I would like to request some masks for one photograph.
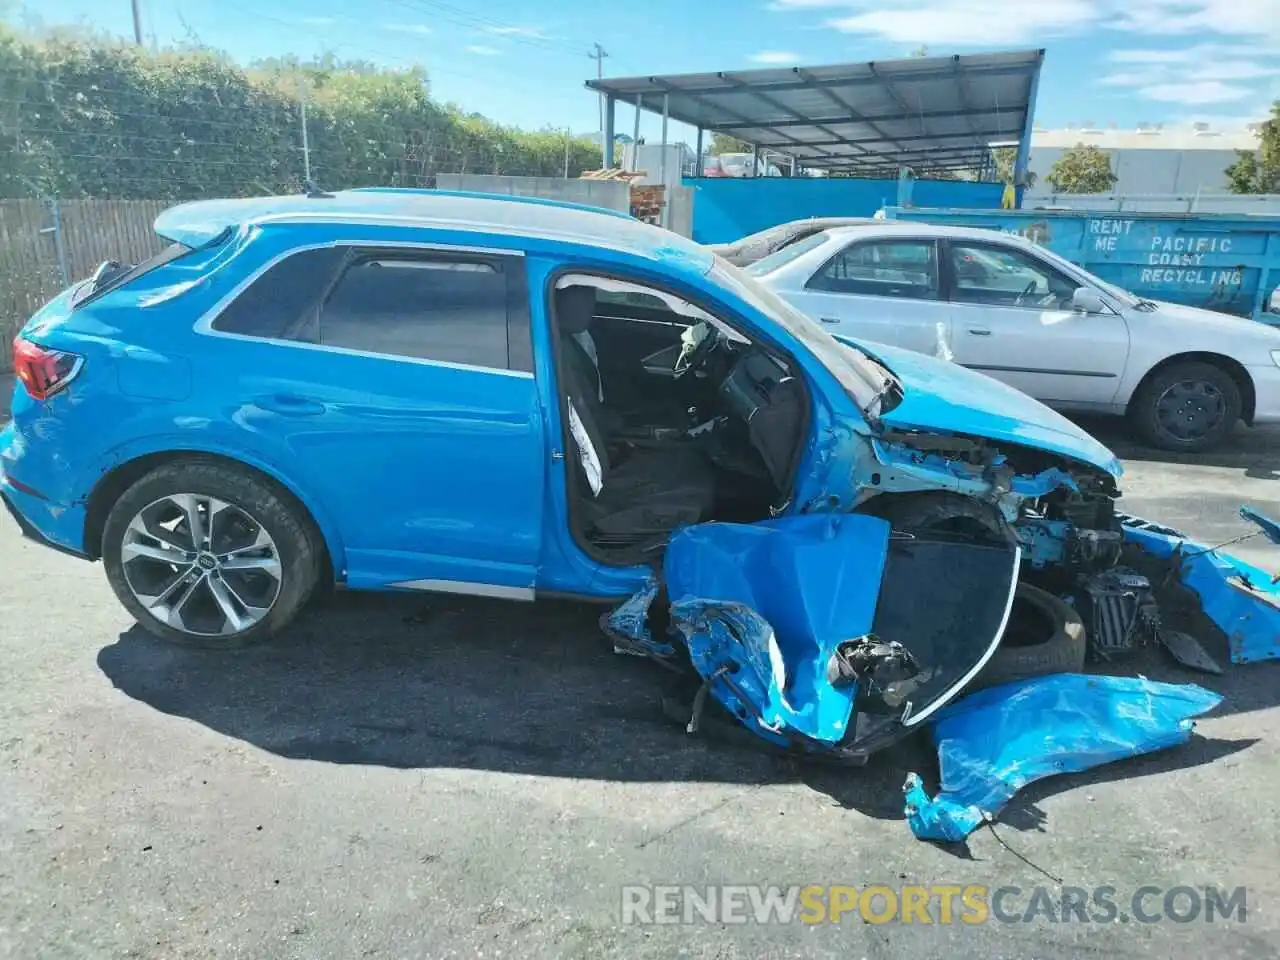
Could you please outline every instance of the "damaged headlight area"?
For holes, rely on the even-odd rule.
[[[757,524],[709,523],[686,528],[672,536],[661,573],[670,605],[670,633],[684,648],[703,685],[690,708],[690,729],[695,729],[707,696],[712,698],[743,725],[775,744],[859,761],[922,722],[961,692],[992,656],[1007,624],[1017,583],[1021,551],[1016,543],[993,536],[894,532],[887,520],[863,514],[815,514],[784,517]],[[670,659],[663,642],[635,614],[658,594],[656,581],[605,620],[617,648]]]

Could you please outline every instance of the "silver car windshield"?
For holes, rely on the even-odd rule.
[[[867,409],[882,392],[886,376],[893,376],[886,369],[855,348],[836,340],[811,319],[743,271],[717,255],[707,275],[714,283],[727,290],[778,324],[803,343],[825,368],[834,375],[860,408]]]

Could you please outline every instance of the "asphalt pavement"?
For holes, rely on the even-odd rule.
[[[818,767],[683,732],[657,708],[666,675],[654,665],[612,654],[596,628],[597,609],[557,603],[523,605],[467,599],[341,594],[316,607],[278,643],[246,651],[216,654],[165,646],[138,630],[111,595],[100,568],[30,544],[0,516],[0,958],[695,957],[699,958],[864,957],[1273,957],[1280,953],[1280,667],[1267,663],[1200,678],[1150,657],[1139,665],[1152,676],[1208,685],[1228,698],[1187,746],[1034,785],[1018,796],[994,830],[981,829],[963,846],[916,842],[902,819],[901,784],[909,769],[937,777],[928,744],[909,741],[860,770]],[[924,885],[1115,888],[1121,904],[1140,886],[1247,888],[1244,921],[1053,923],[1042,912],[1029,923],[875,924],[848,915],[841,924],[620,924],[622,888],[629,884]],[[1093,426],[1126,458],[1125,508],[1213,541],[1244,531],[1234,513],[1242,500],[1280,513],[1280,432],[1242,431],[1224,453],[1176,462],[1128,446],[1111,423]],[[1280,558],[1247,543],[1239,552],[1274,569]]]

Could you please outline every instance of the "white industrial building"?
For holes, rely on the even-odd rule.
[[[1053,191],[1046,178],[1055,161],[1067,150],[1077,145],[1096,146],[1110,155],[1112,172],[1118,177],[1111,191],[1118,195],[1190,195],[1227,193],[1228,183],[1224,170],[1236,161],[1238,150],[1255,150],[1259,145],[1258,124],[1250,124],[1246,129],[1220,130],[1202,122],[1187,127],[1169,128],[1156,124],[1144,124],[1135,129],[1101,128],[1090,124],[1053,130],[1035,129],[1032,136],[1029,167],[1038,177],[1032,193],[1040,196]]]

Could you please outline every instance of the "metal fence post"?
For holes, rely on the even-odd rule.
[[[44,203],[49,214],[51,225],[40,230],[41,234],[53,234],[55,253],[60,284],[60,290],[71,284],[65,244],[63,233],[60,207],[56,196],[44,198]]]

